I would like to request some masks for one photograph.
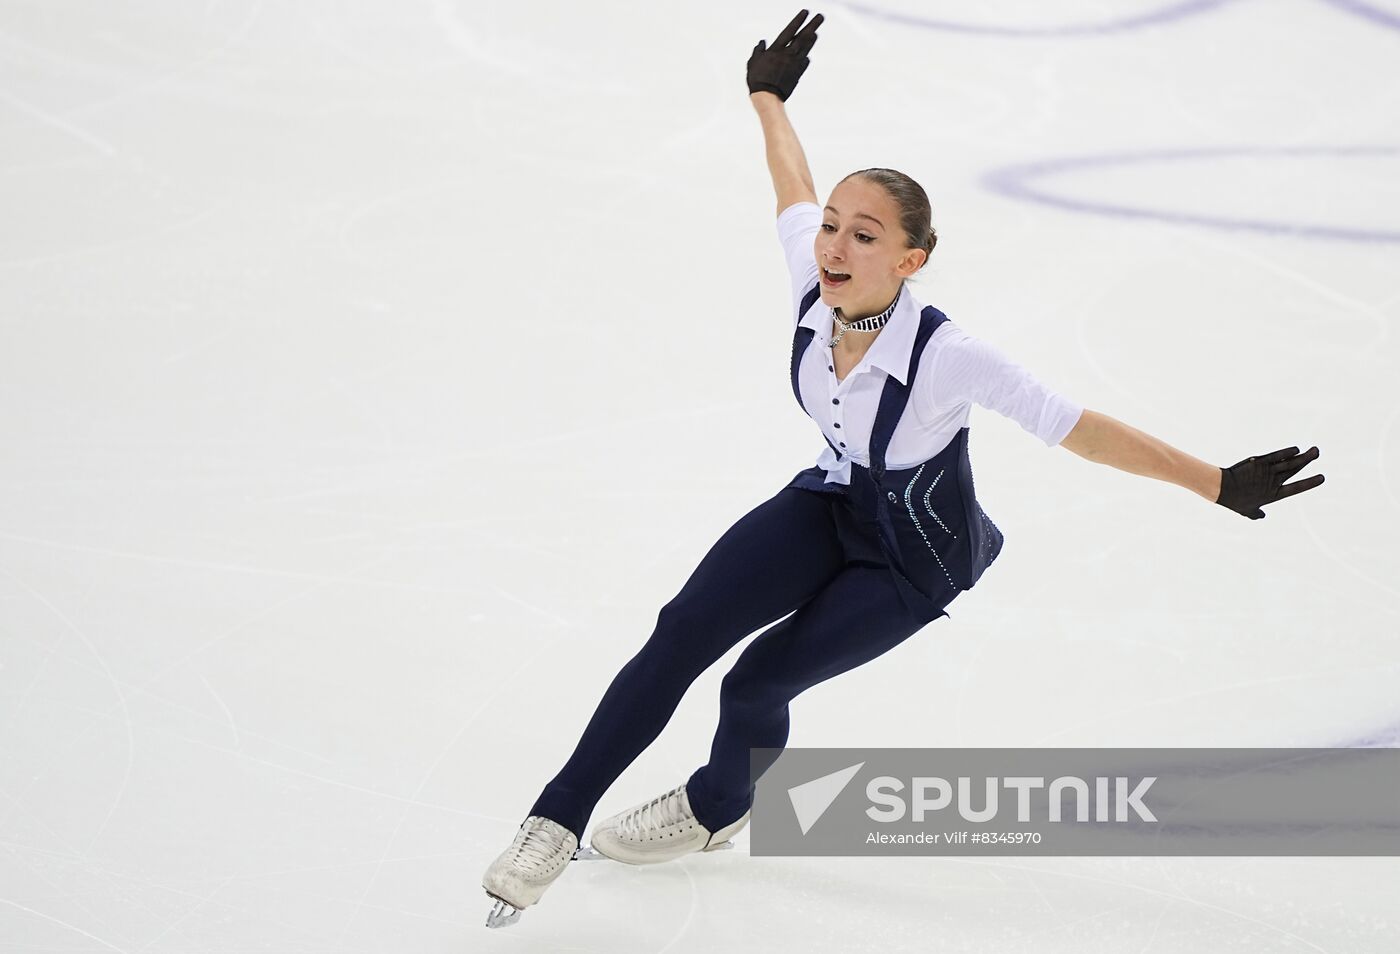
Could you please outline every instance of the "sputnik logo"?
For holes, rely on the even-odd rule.
[[[866,763],[862,762],[787,789],[789,798],[803,835],[807,834],[862,767]]]

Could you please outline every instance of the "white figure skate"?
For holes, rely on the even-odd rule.
[[[573,832],[549,818],[531,815],[525,819],[509,848],[496,858],[484,874],[482,886],[495,902],[485,925],[491,929],[515,924],[524,908],[537,902],[546,889],[577,855],[578,842]]]
[[[635,865],[662,863],[690,853],[734,848],[730,839],[747,825],[751,813],[746,812],[741,818],[713,833],[698,822],[690,808],[685,783],[658,797],[603,820],[596,826],[590,838],[590,846],[579,850],[578,860],[597,860],[605,858]]]

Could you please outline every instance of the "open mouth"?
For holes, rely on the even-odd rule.
[[[822,283],[828,287],[838,287],[850,280],[850,275],[837,272],[831,272],[822,266]]]

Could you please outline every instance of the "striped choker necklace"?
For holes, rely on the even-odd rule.
[[[838,342],[848,330],[869,332],[878,330],[887,323],[898,303],[902,294],[903,284],[902,282],[894,300],[886,310],[879,315],[867,317],[848,323],[838,316],[836,307],[830,309],[831,317],[839,327],[837,334],[830,340],[829,346],[834,348]]]

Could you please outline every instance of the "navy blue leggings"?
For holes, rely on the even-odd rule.
[[[708,761],[688,778],[687,794],[698,821],[712,832],[740,818],[751,806],[750,747],[783,748],[789,733],[788,702],[806,689],[883,654],[926,625],[905,608],[870,523],[854,511],[844,497],[787,487],[740,518],[709,550],[678,594],[661,608],[652,636],[613,679],[565,766],[545,787],[528,814],[549,817],[574,832],[580,841],[593,808],[611,784],[662,731],[691,683],[739,641],[779,619],[748,645],[721,682],[719,723]]]

